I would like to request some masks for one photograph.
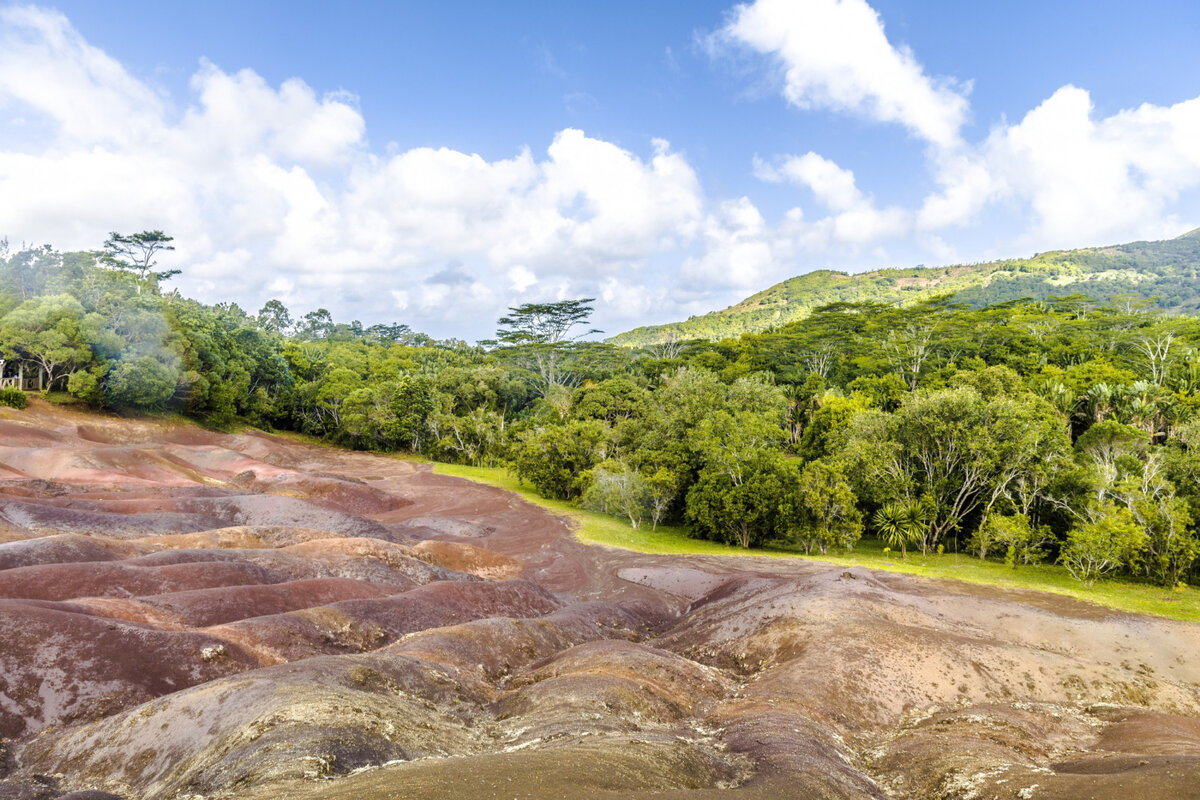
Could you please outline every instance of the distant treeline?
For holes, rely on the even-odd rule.
[[[673,342],[639,350],[572,338],[591,310],[585,300],[518,308],[500,321],[499,341],[475,345],[432,339],[400,325],[337,324],[323,309],[296,318],[277,300],[252,315],[232,304],[206,306],[161,289],[170,273],[154,272],[153,253],[117,252],[111,238],[101,256],[39,248],[0,254],[0,350],[3,372],[101,408],[178,411],[219,427],[238,422],[307,433],[359,449],[417,452],[434,459],[480,465],[508,465],[541,493],[626,518],[636,527],[685,522],[696,535],[751,547],[782,540],[815,552],[852,546],[864,534],[880,537],[896,550],[945,548],[1021,564],[1055,559],[1084,582],[1117,572],[1170,586],[1196,576],[1200,493],[1200,322],[1191,317],[1167,316],[1127,297],[1102,304],[1080,296],[968,309],[941,297],[908,307],[870,303],[834,303],[779,329],[717,342]]]

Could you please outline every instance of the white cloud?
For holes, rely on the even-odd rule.
[[[290,298],[290,294],[295,287],[293,282],[284,277],[278,277],[269,284],[267,288],[271,291],[275,293],[281,298]]]
[[[481,157],[447,149],[422,148],[403,152],[372,168],[356,171],[345,197],[346,212],[363,235],[416,262],[451,256],[462,259],[482,258],[502,275],[517,265],[543,276],[556,273],[581,277],[628,270],[630,264],[691,239],[702,215],[703,197],[696,174],[681,155],[670,151],[666,141],[654,141],[655,154],[648,163],[612,144],[586,136],[581,130],[566,129],[555,136],[544,161],[537,161],[527,149],[511,159],[489,162]]]
[[[83,40],[62,14],[33,7],[15,6],[0,9],[0,108],[13,102],[48,116],[58,124],[63,141],[105,146],[125,145],[143,138],[147,132],[159,129],[156,124],[164,109],[163,101],[154,91],[128,74],[119,63]]]
[[[622,321],[627,328],[641,323],[657,309],[671,305],[675,302],[667,290],[629,282],[615,277],[610,277],[601,286],[598,297],[609,311],[612,318]],[[610,330],[609,334],[617,334],[619,330]]]
[[[191,81],[192,101],[178,112],[109,56],[86,43],[61,14],[32,7],[0,10],[0,107],[41,120],[48,135],[0,143],[0,218],[17,239],[51,242],[62,248],[96,247],[110,231],[160,228],[176,236],[181,288],[212,300],[235,298],[254,307],[282,289],[277,278],[287,276],[287,296],[302,308],[325,306],[341,317],[393,314],[397,307],[415,314],[410,323],[446,332],[483,334],[508,301],[531,294],[575,295],[597,292],[609,277],[635,273],[651,256],[689,245],[703,221],[706,206],[698,178],[686,159],[663,140],[652,140],[648,159],[572,128],[558,132],[542,157],[525,148],[510,158],[492,161],[456,150],[423,148],[375,156],[366,145],[366,125],[353,97],[343,92],[320,94],[297,77],[273,87],[251,70],[229,73],[204,60]],[[421,282],[449,260],[462,264],[477,280],[451,286]]]
[[[517,293],[522,293],[537,283],[537,276],[522,265],[518,265],[508,270],[507,275],[510,281],[510,285],[512,290]]]
[[[765,288],[780,272],[781,261],[777,251],[787,240],[769,225],[749,198],[743,197],[724,202],[705,219],[702,232],[703,246],[701,255],[687,259],[683,266],[683,277],[689,281],[699,281],[708,286],[748,289]]]
[[[918,229],[928,231],[976,223],[985,218],[988,206],[1003,206],[1015,211],[1023,224],[1017,243],[1037,247],[1066,247],[1177,235],[1185,225],[1172,212],[1183,194],[1200,188],[1200,97],[1167,107],[1148,104],[1096,120],[1089,92],[1070,85],[1064,86],[1014,124],[1000,124],[979,144],[933,155],[930,165],[941,188],[927,197],[918,215]]]
[[[801,108],[859,112],[880,121],[898,123],[936,146],[956,145],[968,108],[964,87],[949,79],[932,80],[908,48],[889,43],[878,15],[864,0],[758,0],[751,4],[736,7],[727,25],[708,40],[715,49],[737,44],[772,57],[783,70],[783,93],[789,102]]]
[[[878,208],[858,186],[853,173],[814,153],[755,162],[755,173],[765,181],[788,181],[807,188],[832,214],[794,229],[800,246],[819,249],[834,241],[861,247],[880,240],[906,240],[940,259],[958,250],[944,238],[948,229],[984,225],[1008,215],[1008,249],[1062,247],[1177,235],[1185,225],[1173,212],[1183,194],[1200,189],[1200,98],[1165,107],[1148,104],[1095,120],[1089,93],[1066,85],[1015,124],[1000,122],[982,142],[965,141],[961,130],[969,111],[965,83],[930,78],[911,50],[889,43],[879,16],[864,0],[760,0],[735,8],[727,24],[708,40],[717,54],[737,45],[771,57],[783,71],[782,91],[788,102],[803,108],[855,112],[880,121],[899,123],[929,142],[926,165],[937,188],[916,209]]]
[[[179,137],[178,147],[201,147],[208,150],[212,157],[223,158],[260,154],[285,162],[320,166],[346,159],[364,139],[365,123],[355,106],[356,98],[345,93],[333,93],[321,98],[300,79],[287,79],[276,91],[250,69],[231,75],[223,72],[210,62],[204,61],[190,82],[200,104],[188,110],[181,124],[173,133]]]
[[[1114,241],[1133,236],[1170,236],[1178,233],[1179,224],[1168,211],[1182,191],[1200,186],[1200,98],[1165,107],[1148,104],[1098,120],[1093,119],[1089,92],[1067,85],[1027,114],[1020,123],[995,130],[983,147],[985,162],[1006,195],[1029,204],[1036,222],[1029,234],[1041,241]]]
[[[926,197],[918,213],[917,220],[918,228],[925,231],[969,224],[988,203],[996,199],[1001,190],[997,176],[979,152],[963,146],[952,152],[939,152],[931,165],[941,190]]]
[[[824,249],[835,242],[857,248],[885,239],[896,239],[909,234],[913,223],[913,215],[897,206],[878,210],[873,199],[859,190],[853,172],[842,168],[834,162],[811,151],[801,156],[788,156],[775,165],[757,161],[755,172],[761,179],[775,182],[786,181],[808,188],[818,202],[834,213],[811,224],[804,225],[797,214],[792,223],[793,234],[805,241],[807,247]]]
[[[831,238],[835,241],[857,246],[866,246],[882,240],[897,239],[907,236],[911,229],[911,214],[905,210],[893,207],[878,210],[873,204],[865,203],[833,216],[829,221],[831,228]]]
[[[789,156],[776,166],[769,165],[761,161],[756,162],[756,175],[764,180],[775,182],[786,180],[808,187],[813,193],[818,201],[831,210],[844,211],[860,206],[864,201],[864,197],[857,187],[853,171],[840,168],[836,163],[811,151],[802,156]]]

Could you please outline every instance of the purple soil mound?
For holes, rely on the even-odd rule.
[[[246,619],[212,629],[212,633],[239,643],[246,648],[278,661],[294,661],[318,655],[365,652],[381,648],[407,634],[488,617],[533,617],[550,613],[561,607],[561,603],[543,589],[525,581],[487,582],[447,582],[429,584],[404,593],[376,599],[350,600],[296,612]]]
[[[395,536],[383,525],[366,518],[357,516],[298,498],[267,495],[243,495],[234,497],[185,500],[179,504],[182,510],[206,515],[221,520],[225,526],[282,526],[314,528],[345,536],[395,540]]]
[[[318,578],[271,585],[237,586],[222,588],[201,589],[163,594],[140,599],[145,604],[174,616],[184,625],[194,628],[211,626],[254,617],[277,614],[350,600],[385,597],[407,588],[393,585],[384,587],[358,581],[338,578]]]
[[[118,559],[119,555],[113,552],[108,543],[101,539],[75,534],[61,534],[33,539],[4,543],[0,544],[0,571],[26,566],[80,562],[94,562]]]
[[[70,532],[120,538],[143,536],[153,533],[177,533],[202,531],[224,526],[221,517],[213,515],[160,512],[152,514],[131,514],[63,507],[49,503],[10,501],[0,501],[0,513],[10,524],[39,533],[59,533]]]
[[[0,708],[0,736],[24,737],[48,726],[95,719],[180,689],[258,666],[257,662],[235,646],[201,632],[163,631],[121,621],[44,608],[14,600],[0,600],[0,691],[7,700]]]
[[[0,597],[52,600],[64,600],[81,597],[132,597],[223,586],[280,583],[289,579],[290,575],[250,564],[211,562],[172,564],[161,566],[139,566],[110,561],[102,562],[37,565],[6,570],[0,580]]]

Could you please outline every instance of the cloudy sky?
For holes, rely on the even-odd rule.
[[[590,3],[177,3],[77,1],[50,6],[0,4],[0,237],[69,249],[96,248],[110,230],[162,229],[176,237],[180,289],[207,302],[234,299],[253,312],[274,296],[299,313],[323,305],[339,320],[400,321],[439,336],[486,338],[506,305],[595,295],[597,324],[610,333],[720,308],[784,278],[822,267],[848,270],[985,260],[1051,249],[1174,236],[1200,225],[1200,7],[1192,0],[966,3],[955,0],[762,0],[744,6],[700,0]]]

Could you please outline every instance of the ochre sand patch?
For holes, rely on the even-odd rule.
[[[224,435],[179,422],[109,418],[37,402],[0,417],[0,738],[0,797],[56,798],[87,789],[127,798],[613,798],[802,797],[825,798],[1183,798],[1200,797],[1200,625],[1118,613],[1057,596],[985,588],[785,559],[653,556],[582,545],[564,522],[502,491],[434,474],[424,464],[316,447],[257,433]]]

